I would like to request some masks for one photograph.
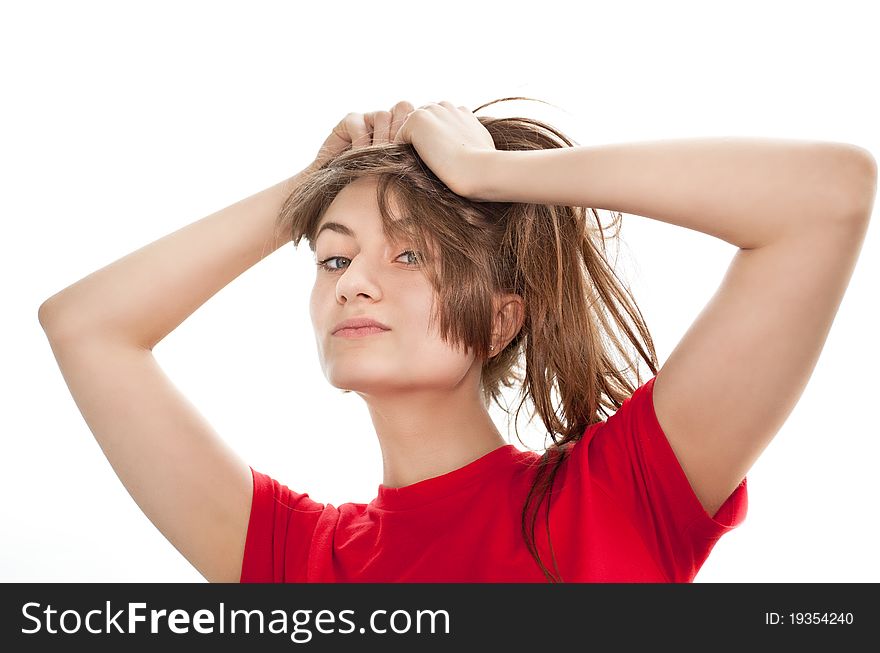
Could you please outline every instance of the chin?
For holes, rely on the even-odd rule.
[[[361,392],[375,391],[380,388],[388,386],[392,379],[389,375],[377,369],[377,365],[365,365],[365,370],[351,369],[358,366],[346,365],[344,371],[335,373],[331,370],[327,377],[331,385],[339,389]]]

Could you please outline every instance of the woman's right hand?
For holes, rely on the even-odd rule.
[[[391,111],[376,111],[364,114],[358,113],[349,113],[335,126],[320,148],[315,160],[309,165],[310,170],[320,168],[324,163],[337,156],[347,149],[392,142],[401,126],[408,116],[414,109],[413,105],[406,101],[400,101],[392,107]]]

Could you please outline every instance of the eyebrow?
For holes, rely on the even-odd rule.
[[[318,230],[314,238],[315,242],[324,230],[329,230],[351,237],[355,237],[355,233],[350,228],[343,224],[337,222],[327,221]]]

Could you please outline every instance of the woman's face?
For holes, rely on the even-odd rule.
[[[390,243],[385,240],[376,198],[376,181],[362,177],[345,187],[329,206],[319,224],[319,234],[314,242],[317,261],[325,261],[330,270],[318,267],[310,299],[310,314],[316,338],[320,362],[325,375],[334,387],[369,395],[391,392],[452,389],[460,384],[476,363],[473,353],[455,349],[441,339],[436,324],[428,328],[434,293],[416,257],[411,243]],[[336,323],[353,317],[369,317],[388,326],[389,330],[359,338],[346,338],[332,333]],[[320,231],[323,224],[336,222],[354,233],[351,237],[330,228]]]

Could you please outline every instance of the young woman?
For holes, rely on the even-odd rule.
[[[841,143],[744,139],[693,139],[580,148],[546,123],[524,118],[494,119],[444,101],[419,107],[401,101],[389,111],[347,115],[330,133],[313,163],[291,178],[176,231],[91,274],[45,301],[39,315],[67,384],[110,463],[139,506],[176,548],[210,581],[465,582],[691,582],[720,536],[742,523],[747,511],[746,473],[786,420],[810,377],[852,273],[868,223],[876,188],[876,164],[868,151]],[[323,504],[247,466],[218,436],[163,374],[150,350],[219,289],[287,242],[306,237],[318,265],[309,308],[323,371],[332,385],[365,399],[383,455],[383,481],[369,503]],[[717,236],[739,248],[719,289],[661,368],[640,310],[605,258],[605,236],[596,208],[644,216]],[[553,440],[541,455],[506,443],[487,412],[503,387],[519,386]],[[639,356],[654,376],[642,380]]]

